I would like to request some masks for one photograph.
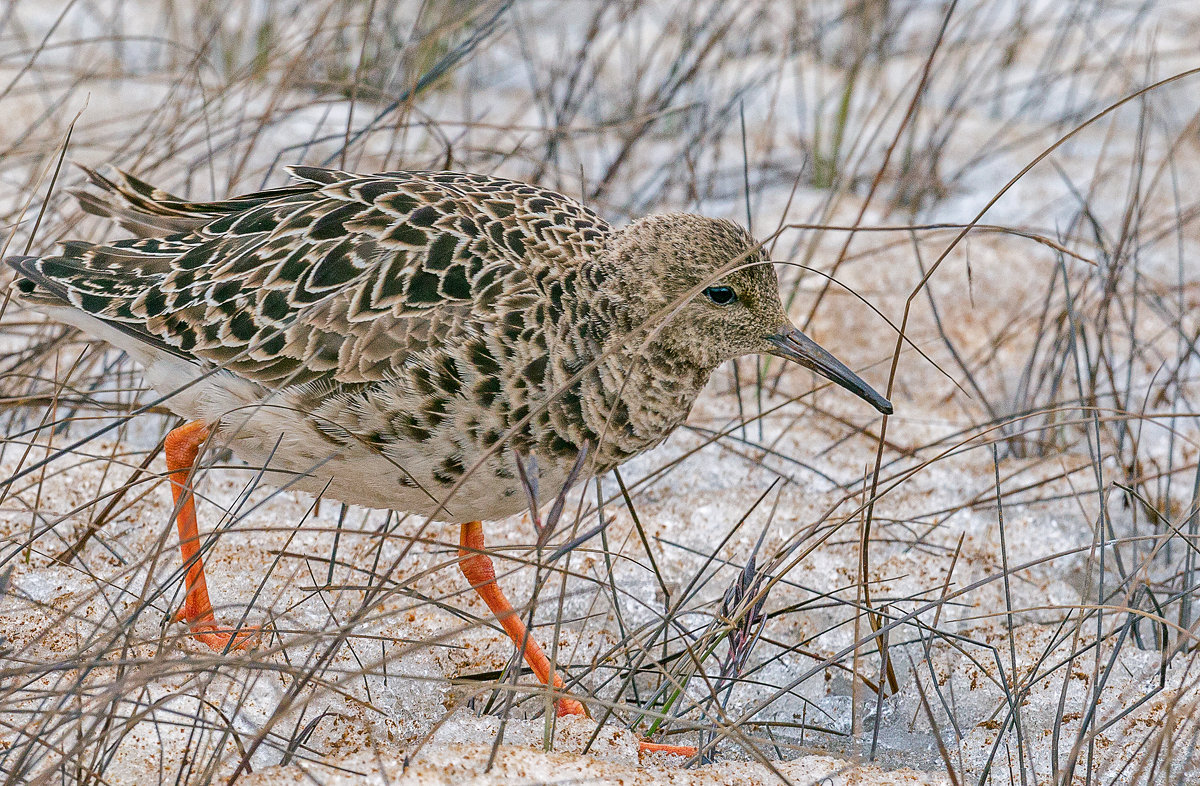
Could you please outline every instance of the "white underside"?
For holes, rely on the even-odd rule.
[[[263,400],[261,387],[222,370],[206,374],[197,364],[157,349],[92,316],[69,307],[35,306],[38,310],[127,352],[145,371],[145,382],[170,410],[184,418],[218,425],[213,443],[227,445],[235,455],[257,469],[264,468],[263,479],[274,486],[302,490],[352,504],[399,511],[455,523],[502,518],[528,509],[527,496],[517,481],[505,481],[483,467],[465,477],[457,489],[440,488],[429,479],[438,459],[399,443],[387,455],[363,446],[335,450],[318,433],[285,391]],[[539,482],[543,502],[558,492],[565,478],[551,467],[544,467]],[[407,475],[417,479],[423,488],[406,487],[400,480]]]

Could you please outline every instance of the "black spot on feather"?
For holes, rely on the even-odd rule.
[[[461,456],[456,455],[452,455],[443,460],[440,465],[440,469],[441,477],[436,470],[434,474],[440,481],[444,478],[451,482],[455,481],[465,473],[465,467]]]
[[[284,282],[293,284],[299,280],[307,270],[309,263],[306,257],[309,246],[304,246],[291,254],[275,268],[270,277],[268,283]]]
[[[550,454],[564,457],[568,457],[577,455],[579,450],[577,446],[555,433],[551,438],[546,448]]]
[[[328,279],[335,280],[349,272],[352,278],[353,272],[348,256],[352,251],[352,240],[346,239],[333,248],[319,261],[315,267],[308,270],[308,278],[295,288],[292,295],[292,301],[296,304],[303,304],[315,302],[328,296],[328,286],[319,286],[314,279],[318,274],[319,267],[329,266]]]
[[[411,195],[403,192],[397,192],[380,200],[380,204],[386,208],[397,213],[403,214],[407,214],[411,212],[417,207],[418,203]]]
[[[215,284],[210,291],[210,298],[213,302],[218,303],[225,302],[236,296],[240,293],[241,289],[240,283],[236,281],[224,281]]]
[[[395,191],[395,184],[377,180],[365,183],[355,189],[361,198],[365,201],[373,203],[381,197]]]
[[[525,252],[525,247],[522,234],[519,230],[513,230],[507,233],[507,245],[513,252],[519,256],[524,256]]]
[[[514,213],[515,208],[512,202],[505,200],[490,200],[485,202],[485,206],[492,215],[502,219],[510,216]]]
[[[392,428],[400,433],[410,440],[421,442],[428,440],[431,435],[431,431],[423,427],[416,417],[410,413],[399,413],[392,418],[391,423]]]
[[[278,217],[274,209],[257,209],[244,214],[230,227],[229,234],[240,235],[261,234],[270,233],[278,226]]]
[[[486,377],[475,385],[474,390],[477,402],[482,406],[486,408],[491,406],[501,391],[501,385],[498,377]]]
[[[445,270],[452,264],[457,246],[457,240],[452,234],[441,234],[430,244],[425,267],[430,270],[435,271]]]
[[[438,363],[438,373],[439,385],[443,391],[452,396],[456,395],[461,390],[462,384],[462,379],[454,359],[448,355],[442,357]]]
[[[456,222],[457,229],[462,233],[470,237],[477,237],[479,233],[479,228],[475,221],[466,216],[459,216]]]
[[[238,213],[233,213],[218,219],[207,225],[206,232],[213,235],[222,235],[229,232],[234,223],[242,216]]]
[[[155,288],[149,288],[146,291],[143,303],[144,310],[147,317],[152,317],[160,315],[166,310],[167,304],[166,294],[161,289]]]
[[[407,301],[414,303],[437,303],[443,299],[438,292],[438,287],[440,280],[437,275],[421,270],[416,270],[413,274],[407,290]]]
[[[110,302],[109,298],[81,292],[80,297],[79,307],[87,313],[98,314],[103,312]]]
[[[424,206],[412,212],[408,220],[411,225],[422,227],[431,227],[441,214],[434,208],[430,206]]]
[[[407,255],[403,252],[393,252],[392,257],[384,264],[379,272],[380,277],[378,297],[384,300],[403,294],[405,283],[404,273],[407,265]]]
[[[488,232],[497,245],[501,246],[505,246],[504,227],[499,221],[493,222],[488,226]]]
[[[196,246],[175,259],[173,264],[177,269],[192,270],[199,268],[211,263],[212,257],[212,249],[205,245]]]
[[[431,373],[429,369],[422,365],[413,365],[411,369],[410,377],[413,382],[415,390],[423,394],[429,394],[434,393],[436,389],[432,381]]]
[[[290,313],[290,308],[286,295],[278,290],[269,290],[262,297],[259,306],[260,313],[266,318],[275,322],[280,322],[287,318]]]
[[[526,365],[522,375],[528,380],[531,385],[540,385],[544,381],[544,377],[547,361],[546,355],[541,355]]]
[[[356,277],[360,271],[353,265],[353,257],[348,253],[331,253],[319,261],[313,269],[308,282],[309,286],[322,289],[333,288],[342,285]]]
[[[358,216],[363,209],[361,205],[352,203],[337,208],[319,217],[311,226],[308,235],[315,240],[326,240],[345,236],[347,232],[344,223]]]
[[[454,299],[465,300],[470,298],[471,290],[464,268],[460,265],[455,265],[442,276],[442,293],[446,296]]]
[[[564,292],[563,285],[555,280],[550,286],[548,292],[550,298],[549,311],[548,315],[551,320],[557,321],[563,312],[563,307],[562,300]]]
[[[483,342],[477,340],[469,349],[469,358],[471,362],[476,368],[481,376],[489,376],[498,375],[500,367],[495,358]]]
[[[229,323],[229,329],[231,334],[237,339],[242,342],[246,342],[253,338],[257,331],[257,326],[248,312],[244,311],[240,311]]]
[[[383,237],[384,241],[388,240],[415,246],[424,246],[427,242],[426,234],[420,229],[405,222],[400,222],[393,226]]]
[[[269,355],[275,355],[282,351],[285,345],[286,340],[282,332],[277,331],[273,336],[261,344],[259,348],[261,351]]]

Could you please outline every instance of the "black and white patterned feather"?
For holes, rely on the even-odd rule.
[[[448,172],[396,172],[368,175],[296,166],[294,185],[216,202],[189,202],[121,172],[88,172],[93,188],[79,197],[86,210],[112,218],[140,236],[101,244],[67,241],[45,256],[12,258],[20,300],[128,351],[146,370],[147,382],[179,415],[208,422],[245,459],[287,474],[294,485],[347,501],[464,521],[508,515],[526,505],[513,456],[537,453],[541,493],[556,496],[585,444],[589,447],[585,477],[605,471],[663,441],[684,419],[718,363],[746,352],[772,351],[764,338],[786,321],[773,271],[747,232],[729,222],[685,214],[652,216],[615,230],[585,206],[547,189],[490,176]],[[688,299],[717,277],[740,294],[736,309]]]

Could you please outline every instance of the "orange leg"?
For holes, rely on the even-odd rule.
[[[526,628],[497,583],[493,564],[486,552],[481,521],[462,523],[460,534],[460,569],[467,580],[489,607],[513,642],[519,647],[523,646],[523,657],[543,685],[550,684],[560,692],[565,687],[559,673],[552,670],[550,662],[539,645],[527,632]],[[587,715],[587,711],[579,701],[564,696],[555,703],[557,716],[574,715]],[[640,741],[640,750],[648,752],[665,751],[687,756],[695,755],[696,748],[688,746],[671,746]]]
[[[258,637],[258,629],[235,631],[217,626],[208,593],[199,544],[199,536],[192,491],[188,481],[200,447],[208,439],[209,431],[204,422],[192,421],[172,430],[165,439],[165,455],[176,511],[176,520],[183,562],[187,569],[185,580],[186,593],[183,607],[174,618],[187,622],[194,637],[215,650],[242,649],[256,642]]]
[[[563,690],[564,684],[559,674],[551,669],[550,662],[537,642],[528,636],[526,627],[511,605],[496,581],[493,563],[486,553],[481,521],[462,523],[460,535],[460,569],[467,580],[489,607],[513,642],[519,647],[524,646],[523,657],[542,684],[552,684],[556,690]],[[563,696],[556,702],[556,711],[559,716],[570,715],[587,715],[586,710],[579,701]]]

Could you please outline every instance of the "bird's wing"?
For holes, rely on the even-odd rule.
[[[214,364],[271,388],[307,382],[364,383],[388,378],[408,357],[442,345],[505,314],[528,315],[537,304],[549,270],[570,266],[601,249],[610,228],[590,210],[559,194],[525,184],[485,176],[444,172],[398,172],[364,176],[329,170],[295,168],[300,185],[222,202],[188,203],[141,184],[151,212],[164,206],[200,224],[186,233],[118,241],[110,244],[63,243],[59,255],[8,259],[21,275],[17,288],[31,305],[71,306],[107,322],[133,338],[188,359]]]

